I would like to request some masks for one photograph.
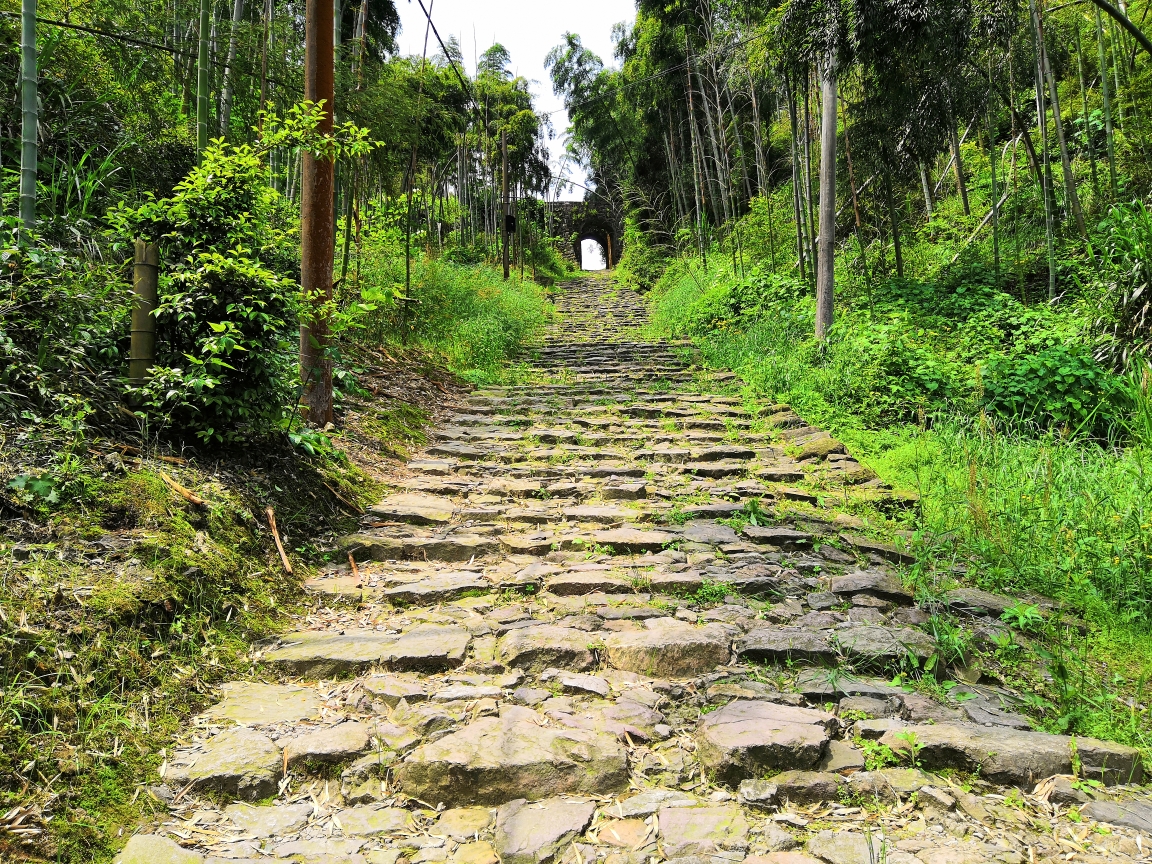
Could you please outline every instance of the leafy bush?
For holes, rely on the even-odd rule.
[[[1065,428],[1072,432],[1106,432],[1111,413],[1108,404],[1116,392],[1117,380],[1099,365],[1086,347],[1074,345],[1057,345],[1035,353],[991,357],[982,371],[983,402],[989,410],[1005,419],[1017,422],[1026,421],[1045,427]]]
[[[150,200],[135,209],[122,207],[111,215],[122,236],[146,238],[160,245],[161,270],[157,328],[157,357],[151,378],[136,395],[149,414],[161,417],[176,430],[191,432],[204,441],[227,441],[249,432],[270,429],[292,399],[294,353],[293,344],[299,305],[294,277],[297,264],[284,250],[295,248],[280,225],[280,195],[267,185],[263,163],[253,148],[216,142],[205,152],[201,163],[178,185],[172,198]]]
[[[1096,324],[1102,335],[1095,356],[1116,368],[1127,367],[1135,355],[1152,356],[1152,214],[1142,200],[1128,205],[1114,205],[1100,227],[1104,236],[1102,249],[1108,273],[1104,280],[1102,300],[1104,307]]]
[[[625,221],[623,241],[623,252],[618,263],[617,276],[621,283],[639,292],[647,292],[656,285],[668,264],[668,258],[665,252],[652,244],[648,234],[641,230],[635,217],[627,217]]]
[[[870,401],[879,415],[885,419],[909,420],[915,418],[919,412],[935,410],[949,403],[956,393],[956,372],[954,364],[916,339],[904,329],[897,326],[877,325],[867,329],[859,328],[848,350],[860,353],[861,363],[868,367],[870,373],[866,378]]]
[[[792,278],[766,272],[757,267],[749,269],[744,278],[732,284],[721,282],[706,290],[685,314],[684,325],[687,332],[697,335],[703,335],[717,329],[744,326],[769,313],[779,304],[794,303],[807,293],[806,286]]]
[[[0,218],[0,357],[0,412],[13,416],[45,417],[77,408],[77,400],[91,402],[104,418],[110,417],[116,401],[116,369],[122,357],[122,339],[127,335],[132,293],[121,269],[30,235],[18,243],[18,220],[11,216]]]

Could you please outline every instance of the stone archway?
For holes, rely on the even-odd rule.
[[[556,222],[554,229],[555,236],[570,239],[570,245],[565,243],[565,248],[570,250],[571,260],[580,268],[584,265],[581,245],[584,240],[591,239],[598,243],[604,251],[606,269],[613,269],[618,262],[622,251],[622,228],[608,211],[589,201],[573,202],[555,202],[549,205]]]
[[[586,227],[577,233],[574,243],[574,252],[578,267],[583,268],[583,241],[592,240],[601,247],[604,259],[606,271],[614,268],[618,255],[616,245],[611,233],[600,227]]]
[[[587,272],[594,272],[608,269],[608,257],[607,248],[603,240],[598,237],[589,236],[578,238],[575,242],[573,250],[577,258],[576,265],[579,270]]]

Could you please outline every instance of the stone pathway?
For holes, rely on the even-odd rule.
[[[1138,752],[1118,744],[1035,733],[1007,690],[974,685],[948,705],[885,682],[932,655],[936,647],[896,568],[908,556],[900,546],[864,537],[859,519],[834,515],[824,495],[906,507],[833,439],[782,405],[746,405],[735,376],[695,366],[691,346],[644,340],[641,298],[600,279],[579,279],[563,286],[558,323],[532,354],[532,383],[474,391],[343,546],[358,564],[335,567],[307,585],[317,602],[296,631],[257,652],[276,684],[234,683],[171,751],[149,791],[169,814],[129,842],[122,863],[288,861],[342,864],[737,864],[943,864],[1145,860],[1152,832],[1152,806],[1142,801]],[[1013,599],[962,589],[947,601],[986,640],[1005,630],[998,617]]]

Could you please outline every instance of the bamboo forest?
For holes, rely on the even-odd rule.
[[[0,395],[0,862],[186,864],[1104,864],[1152,860],[1152,2],[1142,0],[349,0],[0,0]]]

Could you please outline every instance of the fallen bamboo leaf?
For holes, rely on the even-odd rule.
[[[190,490],[186,488],[164,472],[160,472],[160,476],[163,482],[172,490],[191,503],[197,506],[204,506],[206,502]]]
[[[270,505],[266,509],[266,513],[276,546],[282,562],[283,568],[287,574],[292,575],[293,570],[285,551],[277,528],[274,510]]]
[[[327,483],[322,481],[326,489],[341,503],[355,515],[359,515],[363,512],[360,508],[350,502],[338,493],[332,486]]]

